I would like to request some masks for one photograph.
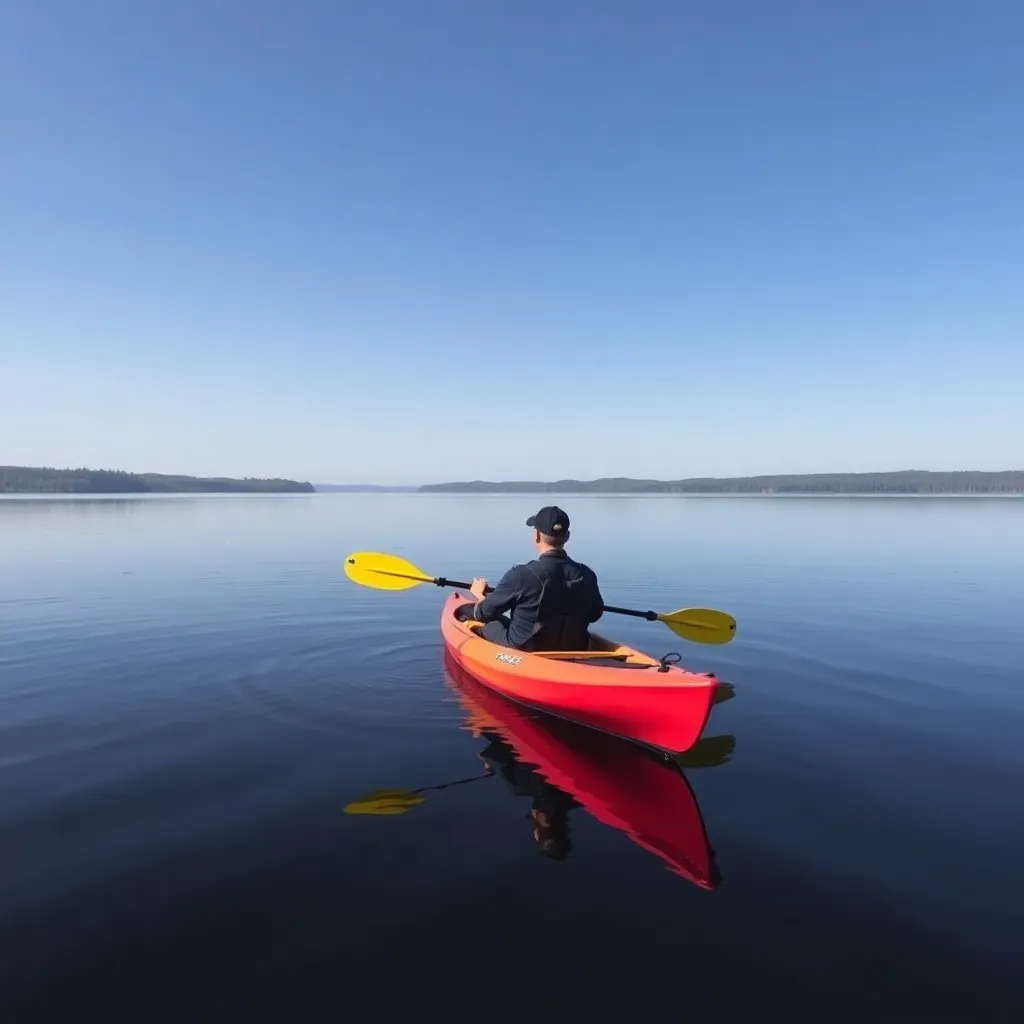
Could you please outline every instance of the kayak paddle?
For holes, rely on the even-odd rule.
[[[355,552],[346,557],[344,565],[345,573],[353,582],[370,588],[392,591],[405,590],[425,583],[468,590],[471,583],[427,575],[407,560],[391,554],[372,552]],[[607,612],[662,622],[677,635],[691,642],[710,644],[726,644],[735,636],[736,621],[732,616],[722,611],[706,608],[690,608],[664,613],[606,606]],[[487,592],[494,588],[487,586]]]
[[[375,789],[345,805],[344,813],[354,815],[396,815],[404,813],[425,802],[424,791],[437,790],[489,777],[494,773],[489,771],[484,774],[458,780],[454,782],[411,790],[393,788]],[[672,759],[680,769],[687,770],[716,767],[726,763],[732,756],[735,746],[735,735],[725,734],[701,738],[689,751],[674,755]]]
[[[395,815],[403,813],[426,801],[422,793],[429,790],[438,790],[490,777],[494,771],[488,770],[483,774],[437,785],[422,787],[416,790],[409,790],[385,788],[372,790],[360,798],[345,805],[344,810],[345,814],[382,815]]]

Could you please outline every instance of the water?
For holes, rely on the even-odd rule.
[[[736,614],[740,633],[728,648],[686,645],[659,624],[609,617],[601,628],[656,655],[678,649],[689,667],[729,680],[736,696],[718,706],[683,778],[623,747],[513,709],[446,671],[436,623],[443,594],[432,586],[390,595],[354,587],[340,570],[348,550],[393,550],[433,574],[494,576],[529,553],[524,518],[543,501],[520,496],[319,495],[2,500],[0,513],[0,1021],[386,1020],[440,1011],[450,1020],[639,1016],[654,1020],[727,1021],[784,1012],[803,1020],[1006,1021],[1022,1019],[1024,821],[1024,502],[1008,499],[569,497],[574,553],[598,569],[608,602],[666,610],[701,603]],[[396,817],[344,814],[345,805],[379,786],[412,789],[462,780]],[[532,806],[550,812],[564,860],[543,855],[533,836]],[[544,746],[547,779],[514,760],[516,740]],[[601,801],[610,786],[627,792],[616,821]],[[641,844],[653,831],[678,865]]]

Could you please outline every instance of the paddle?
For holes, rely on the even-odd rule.
[[[392,788],[375,789],[344,806],[344,813],[354,815],[396,815],[404,813],[425,802],[424,791],[437,790],[489,777],[493,772],[454,781],[453,782],[411,790]],[[725,763],[731,758],[735,745],[735,736],[729,734],[710,737],[702,737],[690,750],[680,754],[673,755],[672,760],[683,770],[717,767]]]
[[[391,554],[372,552],[357,552],[349,555],[344,562],[345,574],[355,583],[375,589],[394,591],[405,590],[425,583],[468,590],[471,583],[430,576],[406,560]],[[605,606],[607,612],[662,622],[677,635],[691,642],[710,644],[726,644],[735,636],[736,622],[731,615],[718,610],[706,608],[688,608],[666,613]],[[487,592],[494,590],[488,585]]]
[[[416,790],[409,790],[386,788],[372,790],[360,798],[345,805],[344,812],[350,814],[397,815],[405,812],[422,803],[427,799],[421,793],[431,790],[438,790],[490,777],[494,771],[488,770],[483,774],[437,785],[422,787]]]

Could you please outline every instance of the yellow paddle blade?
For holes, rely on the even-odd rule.
[[[348,803],[344,808],[345,814],[382,815],[395,815],[403,813],[424,802],[427,798],[413,791],[397,789],[378,789],[370,792],[360,799]]]
[[[369,552],[354,552],[345,558],[344,569],[347,576],[355,583],[376,589],[394,591],[409,589],[420,584],[433,582],[433,578],[426,575],[411,563],[397,556],[383,553]]]
[[[727,644],[735,637],[736,621],[731,615],[715,609],[701,608],[690,608],[657,615],[658,619],[664,623],[679,636],[691,641],[708,644]]]

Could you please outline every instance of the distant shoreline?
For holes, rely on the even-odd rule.
[[[877,473],[799,474],[725,478],[690,478],[668,481],[625,478],[603,478],[589,481],[563,480],[554,482],[524,481],[490,482],[481,480],[424,485],[420,493],[510,494],[628,494],[632,495],[659,494],[782,496],[845,495],[1005,495],[1024,494],[1024,470],[986,471],[928,471],[908,470]]]
[[[279,478],[251,478],[203,477],[149,473],[131,473],[123,471],[37,467],[0,466],[0,494],[137,494],[160,493],[315,493],[311,483]]]
[[[986,471],[902,471],[873,473],[801,474],[722,478],[688,478],[677,480],[658,480],[617,477],[591,480],[527,481],[467,481],[410,486],[359,484],[316,484],[284,478],[204,477],[104,470],[0,466],[0,495],[213,493],[262,494],[360,493],[375,494],[574,495],[631,496],[656,495],[725,496],[965,496],[1024,496],[1024,470]]]

